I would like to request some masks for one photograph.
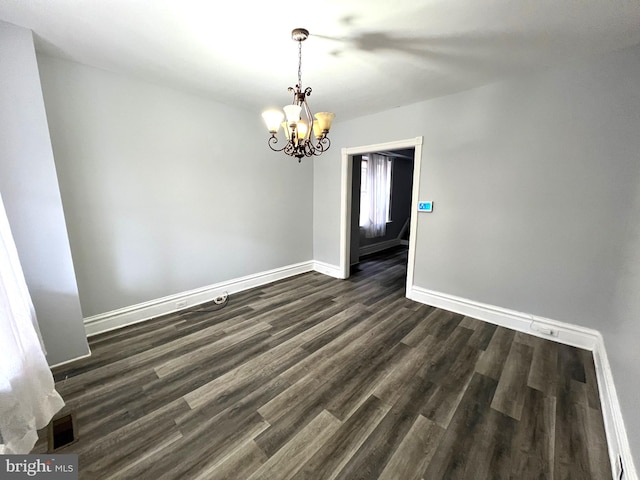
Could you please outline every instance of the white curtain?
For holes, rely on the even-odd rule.
[[[366,238],[380,237],[386,235],[386,224],[389,205],[388,178],[390,174],[389,162],[387,157],[379,154],[370,154],[368,159],[367,172],[367,184],[368,210],[369,220],[364,226]]]
[[[37,430],[46,426],[56,412],[64,406],[64,402],[55,389],[53,376],[47,364],[36,321],[35,312],[26,284],[15,246],[2,200],[0,195],[0,454],[25,454],[30,452],[37,440]]]

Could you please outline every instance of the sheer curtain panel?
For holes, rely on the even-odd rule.
[[[2,200],[0,195],[0,454],[25,454],[30,452],[37,440],[37,430],[46,426],[56,412],[64,406],[64,402],[55,389],[54,380],[45,358],[45,354],[40,338],[33,305],[26,284]]]
[[[370,154],[368,159],[367,174],[367,185],[369,222],[364,226],[366,238],[380,237],[385,235],[387,218],[389,205],[388,178],[390,174],[389,162],[387,157],[379,154]]]

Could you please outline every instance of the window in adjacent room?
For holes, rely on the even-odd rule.
[[[391,194],[393,158],[378,154],[372,154],[362,157],[361,166],[360,226],[365,229],[366,237],[377,237],[384,236],[386,232],[386,223],[391,221]]]

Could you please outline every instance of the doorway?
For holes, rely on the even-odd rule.
[[[413,276],[416,240],[417,209],[423,136],[410,139],[358,147],[342,148],[341,197],[340,267],[343,278],[349,278],[352,255],[352,249],[360,243],[351,240],[357,230],[353,227],[353,196],[354,158],[357,164],[358,157],[374,152],[393,152],[413,150],[413,182],[411,190],[411,205],[408,226],[409,235],[408,246],[407,278],[406,283],[408,293],[413,285]]]
[[[370,152],[366,154],[352,156],[351,218],[350,255],[349,261],[351,269],[360,262],[361,257],[386,251],[392,248],[402,246],[408,248],[409,229],[415,149],[411,148],[389,151]]]

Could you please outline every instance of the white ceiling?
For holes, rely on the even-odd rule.
[[[336,111],[336,121],[459,91],[514,75],[519,75],[640,43],[640,0],[319,0],[312,2],[230,0],[224,3],[204,0],[0,0],[0,19],[34,30],[38,51],[207,95],[212,98],[260,113],[265,108],[291,102],[286,88],[297,83],[297,45],[289,36],[294,27],[307,28],[312,34],[303,45],[302,83],[313,88],[310,104],[314,111]]]

